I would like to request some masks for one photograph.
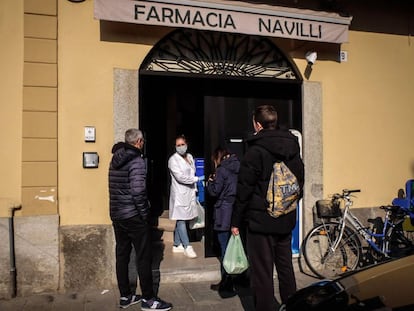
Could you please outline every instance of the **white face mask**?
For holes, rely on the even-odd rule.
[[[176,146],[176,150],[178,154],[183,155],[186,153],[187,149],[187,145],[184,145],[180,146]]]

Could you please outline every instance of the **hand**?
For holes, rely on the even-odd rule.
[[[205,176],[203,175],[198,177],[198,181],[201,182],[205,180]]]
[[[237,227],[231,227],[231,231],[233,235],[239,235],[239,228]]]

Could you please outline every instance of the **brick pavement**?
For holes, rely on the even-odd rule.
[[[116,287],[102,289],[89,289],[81,292],[71,291],[64,293],[44,293],[27,297],[18,297],[8,300],[0,300],[0,311],[7,311],[99,311],[120,310],[118,306],[119,295]],[[182,280],[178,282],[161,282],[159,290],[159,297],[174,304],[173,311],[190,311],[194,310],[201,311],[235,311],[237,310],[252,311],[252,298],[248,289],[241,288],[238,296],[222,299],[217,292],[210,290],[210,283],[216,283],[209,280],[201,280],[194,282],[186,282]],[[298,289],[318,280],[313,277],[301,272],[297,259],[294,258]],[[140,310],[140,305],[138,304],[128,308],[127,310]],[[275,281],[275,291],[278,296],[277,280]]]

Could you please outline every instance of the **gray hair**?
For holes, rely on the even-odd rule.
[[[133,128],[129,129],[125,132],[125,142],[132,145],[136,144],[139,139],[143,139],[143,134],[141,130]]]

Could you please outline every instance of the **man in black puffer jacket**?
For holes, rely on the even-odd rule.
[[[292,232],[296,223],[296,212],[291,212],[277,218],[270,216],[267,211],[268,204],[266,200],[266,194],[274,161],[283,161],[297,178],[300,188],[303,189],[304,179],[304,165],[300,155],[300,148],[297,137],[293,135],[290,131],[277,128],[277,113],[274,107],[270,105],[264,105],[256,108],[253,118],[253,124],[256,134],[247,139],[248,149],[243,158],[240,168],[238,178],[236,199],[232,217],[232,233],[238,235],[240,227],[247,226],[247,254],[249,259],[251,284],[255,300],[255,311],[275,311],[279,305],[275,298],[274,293],[273,271],[275,265],[276,267],[282,304],[286,303],[288,297],[296,291],[296,284],[292,261],[292,252],[291,248]]]
[[[116,143],[112,149],[113,156],[110,164],[109,171],[110,216],[113,224],[116,244],[116,271],[118,286],[120,294],[120,308],[126,308],[141,301],[141,310],[170,310],[172,305],[156,297],[153,289],[150,229],[147,219],[149,212],[146,183],[146,164],[143,158],[142,150],[144,143],[143,133],[137,129],[130,129],[125,132],[125,142]],[[140,286],[142,291],[142,297],[133,292],[129,283],[128,266],[132,249],[133,244],[136,254],[136,260]]]

